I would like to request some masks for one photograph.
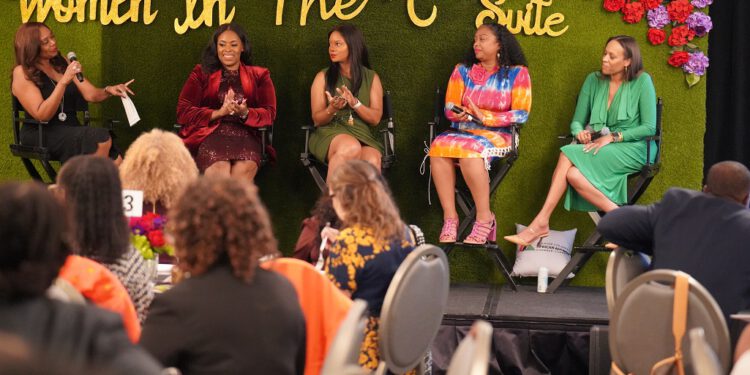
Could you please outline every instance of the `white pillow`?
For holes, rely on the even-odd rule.
[[[537,276],[540,267],[547,267],[549,277],[556,277],[560,273],[570,260],[573,246],[577,229],[573,229],[566,231],[558,231],[550,230],[548,236],[534,240],[533,242],[522,251],[517,248],[515,263],[513,269],[512,276],[533,277]],[[526,227],[516,223],[517,234],[523,231]],[[575,276],[571,273],[568,278]]]

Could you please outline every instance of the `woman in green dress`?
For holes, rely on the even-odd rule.
[[[340,165],[347,160],[358,159],[368,161],[380,170],[383,144],[374,133],[374,128],[381,120],[383,105],[382,101],[383,91],[380,79],[370,67],[368,54],[362,33],[354,26],[349,24],[342,24],[332,29],[328,34],[330,65],[317,74],[311,88],[311,111],[316,130],[312,133],[309,143],[310,150],[317,159],[328,163],[328,177]]]
[[[564,207],[569,210],[591,211],[598,210],[608,212],[627,202],[627,176],[640,170],[646,162],[646,137],[654,135],[656,127],[656,98],[655,89],[650,75],[644,71],[640,51],[636,41],[631,36],[616,36],[608,39],[602,58],[601,70],[590,74],[586,79],[580,92],[570,131],[580,143],[563,146],[552,178],[552,182],[543,207],[527,228],[518,234],[504,237],[508,241],[525,246],[548,234],[550,216],[565,192]]]

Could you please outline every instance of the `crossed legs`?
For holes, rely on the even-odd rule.
[[[346,134],[339,134],[333,138],[328,151],[328,167],[327,180],[329,179],[333,171],[346,161],[355,159],[359,159],[367,161],[380,170],[381,166],[381,155],[379,151],[372,147],[363,145],[353,136]]]
[[[569,159],[561,151],[557,165],[553,173],[550,188],[544,203],[540,211],[525,230],[517,235],[525,243],[531,242],[541,234],[549,232],[549,221],[552,213],[562,197],[566,190],[568,185],[572,186],[582,197],[604,212],[608,212],[619,207],[589,182],[579,169],[575,167]]]
[[[97,148],[93,154],[97,156],[106,157],[104,158],[109,158],[109,153],[112,146],[112,140],[110,137],[107,141],[97,144]],[[118,155],[117,159],[113,160],[113,161],[116,166],[120,165],[122,161],[122,157]]]

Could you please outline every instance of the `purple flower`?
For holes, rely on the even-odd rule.
[[[696,36],[701,37],[705,35],[712,29],[713,25],[710,16],[704,13],[700,12],[694,12],[686,19],[686,23],[689,28],[695,32]]]
[[[689,54],[689,59],[687,63],[682,66],[684,73],[694,74],[698,76],[704,75],[709,64],[709,60],[707,56],[701,51],[697,51]]]
[[[656,8],[649,10],[647,14],[648,24],[650,28],[661,29],[670,23],[669,15],[667,10],[665,6],[661,5]]]
[[[713,0],[692,0],[691,2],[693,6],[694,6],[698,8],[704,8],[707,6],[712,4]]]

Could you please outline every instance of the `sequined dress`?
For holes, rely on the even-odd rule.
[[[222,118],[219,127],[203,141],[199,147],[195,159],[197,165],[201,172],[205,171],[211,165],[219,161],[251,160],[260,165],[261,145],[260,132],[244,124],[243,120],[238,115],[230,115]],[[236,100],[240,101],[244,99],[242,85],[238,71],[223,70],[219,88],[219,102],[223,103],[225,97],[230,88],[234,91]]]

